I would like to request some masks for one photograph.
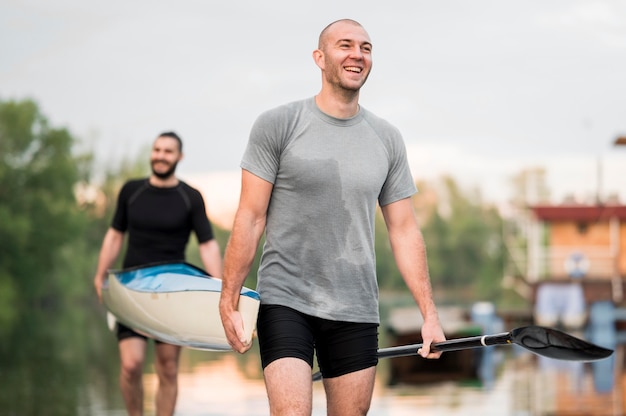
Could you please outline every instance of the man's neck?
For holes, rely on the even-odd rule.
[[[179,181],[174,175],[172,175],[166,178],[160,178],[156,175],[152,174],[149,179],[149,182],[152,186],[160,188],[167,188],[174,187],[178,185]]]
[[[343,94],[335,92],[336,91],[331,92],[326,89],[322,88],[319,94],[315,97],[315,101],[319,109],[326,114],[336,118],[345,119],[355,116],[359,110],[359,106],[358,102],[359,96],[359,92],[348,92]]]

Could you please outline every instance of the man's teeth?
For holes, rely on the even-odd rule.
[[[345,67],[346,70],[352,72],[360,73],[361,72],[361,68],[355,67]]]

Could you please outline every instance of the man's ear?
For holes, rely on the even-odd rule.
[[[323,70],[325,66],[324,57],[324,53],[319,49],[317,49],[313,51],[312,55],[315,62],[318,67]]]

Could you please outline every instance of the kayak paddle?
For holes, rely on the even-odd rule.
[[[516,344],[536,354],[554,359],[574,361],[593,361],[607,358],[612,354],[613,350],[598,346],[555,329],[538,326],[527,326],[514,329],[508,332],[491,335],[478,336],[448,340],[438,343],[431,344],[431,351],[440,352],[454,351],[498,345],[507,345]],[[413,344],[409,345],[378,349],[378,358],[389,358],[416,355],[423,344]],[[313,381],[321,380],[322,375],[318,372],[313,375]]]

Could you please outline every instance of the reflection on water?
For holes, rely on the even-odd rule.
[[[219,353],[221,358],[217,360],[208,362],[200,362],[188,371],[181,373],[179,380],[179,397],[176,415],[199,415],[214,416],[221,415],[244,416],[265,415],[269,414],[263,379],[247,377],[242,371],[234,353]],[[153,410],[154,396],[154,389],[157,382],[155,374],[148,374],[144,379],[146,391],[146,409]],[[184,355],[188,355],[190,351],[185,351]],[[193,354],[202,354],[200,351]]]
[[[546,359],[512,348],[503,347],[494,351],[493,379],[486,381],[446,382],[415,386],[402,385],[390,387],[385,384],[385,366],[382,360],[370,413],[373,416],[399,416],[421,414],[449,416],[459,415],[486,416],[505,415],[524,416],[547,415],[622,415],[622,399],[620,389],[604,394],[595,392],[590,363],[569,362]],[[196,364],[186,369],[180,376],[180,396],[176,414],[182,416],[216,416],[220,415],[245,416],[269,415],[268,406],[261,374],[257,372],[256,376],[245,375],[237,356],[231,353],[220,353],[219,358],[205,363],[198,357],[207,353],[187,351],[183,355],[183,362],[195,355]],[[321,382],[314,385],[314,416],[325,415],[325,398]],[[146,408],[153,410],[154,392],[156,380],[154,374],[147,374],[144,380],[146,391]]]
[[[370,416],[432,415],[512,416],[575,415],[624,415],[622,348],[618,348],[612,360],[599,364],[566,362],[541,358],[515,346],[492,349],[484,358],[480,372],[482,380],[434,383],[416,386],[398,385],[389,388],[386,383],[390,359],[381,360]],[[116,416],[126,414],[117,383],[118,371],[117,345],[113,335],[107,331],[103,312],[83,309],[64,313],[31,313],[12,328],[3,328],[0,349],[0,416],[61,415]],[[176,416],[245,416],[268,415],[268,407],[256,345],[245,355],[184,350],[181,359],[180,390]],[[146,415],[154,415],[155,376],[149,364],[144,378]],[[314,385],[314,415],[325,415],[325,398],[321,382]],[[148,363],[152,362],[153,349],[149,348]],[[597,387],[611,385],[607,392]],[[606,378],[598,385],[599,375]]]

